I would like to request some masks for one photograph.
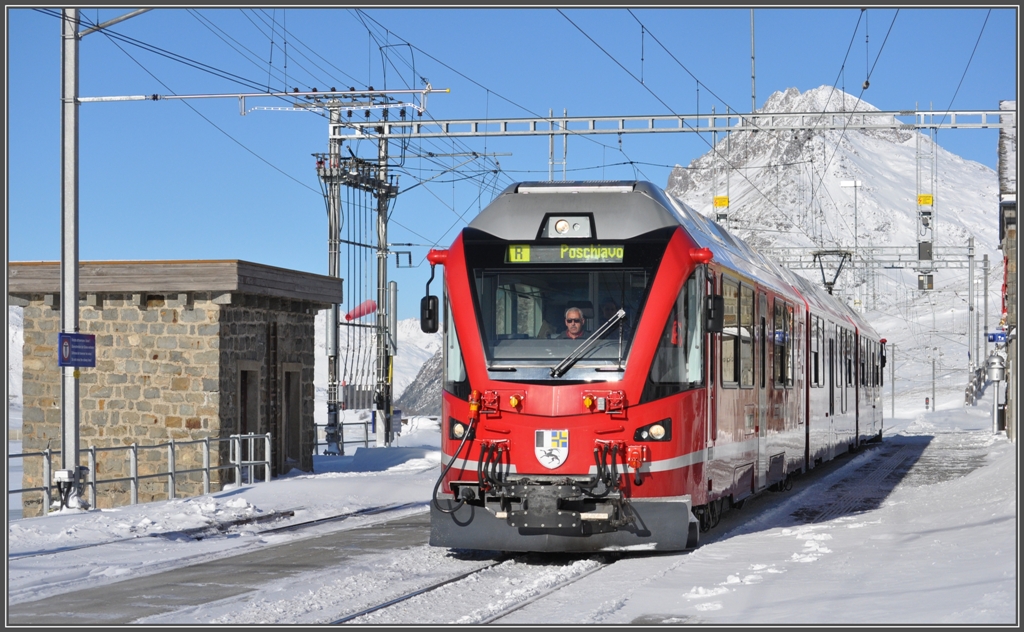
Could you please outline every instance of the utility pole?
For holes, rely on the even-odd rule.
[[[344,455],[344,428],[340,419],[342,408],[339,394],[340,357],[338,340],[339,316],[339,303],[332,303],[327,316],[328,321],[325,328],[328,363],[328,390],[326,438],[327,445],[324,455]],[[341,205],[340,199],[341,179],[340,173],[341,165],[340,151],[342,140],[330,138],[328,156],[318,164],[321,179],[325,181],[327,193],[328,219],[328,275],[336,278],[340,277],[340,245]],[[340,109],[335,108],[330,110],[330,119],[332,124],[339,123],[341,118]],[[338,297],[339,302],[344,297]]]
[[[79,286],[78,269],[79,254],[78,243],[79,230],[78,215],[78,142],[79,138],[78,107],[79,68],[78,63],[79,36],[77,32],[79,21],[77,9],[63,9],[62,30],[62,80],[61,103],[62,152],[61,287],[60,300],[62,333],[77,333],[79,328],[78,290]],[[79,368],[66,366],[61,368],[61,469],[70,473],[72,496],[69,500],[69,506],[78,507],[79,467]]]
[[[936,398],[936,360],[935,355],[933,355],[932,360],[932,411],[936,410],[937,401]],[[933,354],[938,354],[937,353],[937,348],[933,348]]]
[[[860,255],[859,246],[858,214],[857,201],[857,191],[862,185],[862,181],[858,180],[847,180],[840,183],[841,187],[852,187],[854,190],[854,243],[853,256],[851,259],[851,266],[853,270],[854,284],[860,284],[856,274],[856,261]]]
[[[975,263],[974,264],[975,247],[974,236],[968,239],[968,261],[969,267],[968,276],[969,280],[968,287],[968,302],[969,306],[967,328],[967,346],[969,362],[969,373],[973,378],[973,373],[977,360],[975,350],[976,345],[975,316],[974,291]]]
[[[989,354],[988,347],[988,329],[989,325],[988,302],[988,289],[989,267],[989,258],[987,253],[983,257],[983,296],[984,316],[983,320],[984,328],[984,336],[983,341],[984,349],[984,353],[983,357],[987,358]]]
[[[378,180],[379,186],[376,193],[378,210],[377,287],[376,337],[377,341],[377,370],[375,396],[375,414],[383,415],[383,419],[377,419],[377,445],[390,446],[391,398],[390,370],[391,364],[388,324],[390,312],[398,307],[388,305],[387,276],[387,224],[389,203],[392,196],[388,184],[388,139],[382,136],[378,141]],[[387,109],[384,113],[386,119]],[[397,332],[389,332],[393,335]]]
[[[755,76],[755,55],[754,20],[754,9],[750,8],[751,38],[751,64],[752,96],[751,114],[756,113],[756,99]]]
[[[66,8],[62,10],[61,31],[61,209],[61,283],[60,287],[61,333],[77,333],[79,329],[79,223],[78,219],[79,193],[78,179],[79,129],[78,108],[81,102],[79,98],[79,42],[82,37],[150,10],[139,9],[78,33],[80,23],[77,9]],[[61,469],[70,488],[67,506],[76,508],[82,505],[79,492],[83,468],[79,464],[79,368],[65,365],[61,370]]]

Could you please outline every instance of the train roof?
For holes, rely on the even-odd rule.
[[[590,238],[603,241],[629,239],[663,228],[681,226],[698,246],[710,249],[716,261],[723,266],[771,287],[802,295],[813,307],[831,312],[835,317],[848,319],[863,331],[874,332],[861,316],[808,280],[780,266],[714,221],[704,216],[678,199],[668,195],[659,187],[647,181],[563,181],[559,182],[523,182],[510,185],[470,222],[469,226],[501,239],[529,241],[543,238],[550,218],[559,215],[590,218]]]
[[[543,235],[548,218],[557,215],[592,217],[593,239],[604,240],[627,239],[639,236],[661,228],[681,226],[698,246],[709,248],[718,262],[736,271],[771,285],[782,284],[792,289],[778,266],[715,222],[705,217],[678,199],[669,196],[660,188],[647,181],[567,181],[563,182],[524,182],[511,185],[500,194],[471,221],[468,226],[506,240],[535,240]]]
[[[649,182],[637,181],[573,181],[569,182],[524,182],[511,185],[500,194],[471,221],[469,226],[506,240],[533,240],[537,238],[547,217],[554,214],[573,215],[587,215],[593,218],[594,238],[604,240],[632,238],[660,228],[676,226],[680,223],[671,210],[671,205],[662,191]]]

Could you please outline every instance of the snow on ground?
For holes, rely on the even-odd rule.
[[[688,554],[626,557],[615,564],[614,581],[600,571],[568,587],[555,599],[543,599],[515,613],[507,622],[566,624],[680,623],[695,624],[914,624],[1009,624],[1018,622],[1017,447],[1002,434],[991,433],[991,399],[982,399],[977,407],[951,404],[937,411],[922,411],[916,397],[898,402],[896,419],[887,419],[886,441],[922,438],[980,452],[982,465],[967,475],[940,481],[902,481],[876,509],[812,523],[795,523],[789,515],[796,506],[872,456],[869,452],[859,453],[817,485],[774,501],[779,505]],[[296,535],[255,536],[251,527],[230,538],[143,537],[291,510],[297,523],[382,504],[417,503],[406,512],[424,511],[439,469],[438,421],[414,417],[394,448],[363,448],[346,457],[315,456],[316,474],[301,474],[200,497],[96,511],[64,511],[43,517],[8,521],[8,603],[35,601],[102,582],[113,582],[294,539]],[[389,554],[387,567],[362,562],[310,576],[274,582],[257,593],[164,614],[146,623],[322,623],[331,619],[320,611],[334,601],[372,600],[373,585],[395,586],[475,562],[452,559],[442,549],[414,548]],[[479,595],[478,615],[448,621],[444,612],[418,612],[410,601],[406,622],[471,623],[498,606],[542,591],[556,573],[585,574],[594,563],[584,559],[550,571],[506,561],[509,578],[500,594]],[[112,557],[110,547],[83,548],[58,560],[26,554],[121,539]],[[365,524],[382,518],[364,517],[345,525]]]

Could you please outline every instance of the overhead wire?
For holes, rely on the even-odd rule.
[[[262,91],[263,84],[195,60],[183,55],[171,52],[156,46],[122,34],[109,28],[104,28],[100,32],[113,42],[115,40],[144,50],[157,55],[243,86],[253,90]],[[34,9],[38,11],[63,19],[63,15],[59,11],[48,9]],[[89,26],[96,27],[84,15],[80,15],[79,21]]]
[[[991,7],[987,13],[971,53],[964,70],[948,106],[939,124],[943,123],[948,115],[963,83],[979,44],[992,11]]]
[[[201,118],[229,139],[254,157],[273,169],[303,187],[315,193],[320,193],[317,190],[286,172],[258,154],[207,117],[185,100],[180,101]],[[99,31],[109,39],[113,45],[168,91],[172,96],[177,94],[142,63],[128,52],[119,42],[131,43],[138,46],[144,50],[159,49],[139,41],[128,38],[107,28]],[[56,16],[63,20],[63,14],[50,10],[36,10],[41,12]],[[170,54],[166,56],[170,59],[177,61],[180,56]],[[97,26],[84,19],[80,17],[81,21],[85,22],[88,26]]]
[[[627,68],[560,9],[556,9],[565,19],[607,56],[627,74],[643,87],[674,116],[680,117],[681,124],[688,125],[682,117],[666,102],[646,84],[642,82]],[[781,214],[786,220],[785,212],[749,178],[745,174],[741,174],[748,184]],[[699,138],[717,155],[718,150],[698,133]]]

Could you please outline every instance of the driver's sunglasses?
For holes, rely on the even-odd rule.
[[[571,318],[566,318],[565,321],[567,323],[581,323],[582,321],[581,319]]]

